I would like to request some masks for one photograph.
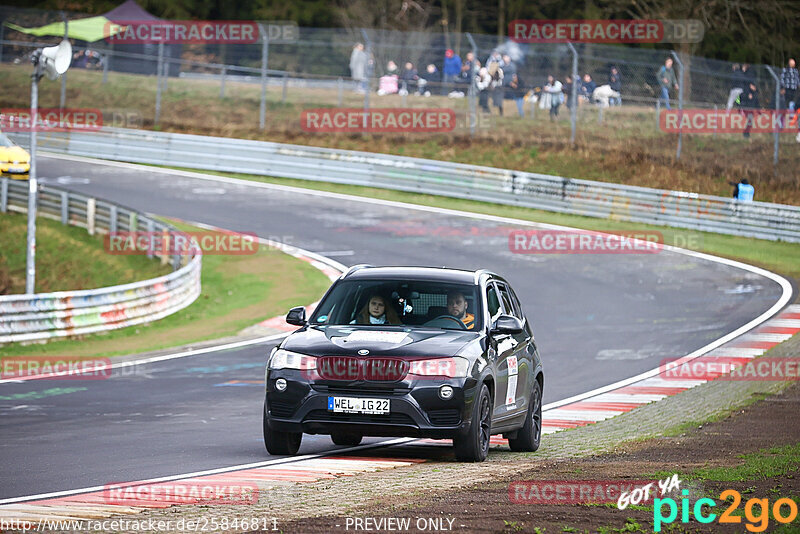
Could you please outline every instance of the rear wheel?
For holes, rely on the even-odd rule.
[[[487,386],[483,383],[474,408],[469,433],[465,436],[460,436],[453,439],[456,458],[460,461],[471,462],[479,462],[485,460],[488,454],[491,428],[492,400]]]
[[[268,452],[273,455],[294,455],[298,452],[302,439],[302,433],[282,432],[273,430],[269,427],[265,407],[263,415],[263,434],[265,446]]]
[[[363,438],[360,434],[341,432],[331,433],[331,438],[334,444],[344,446],[355,446],[360,444]]]
[[[512,451],[523,452],[525,451],[530,452],[536,451],[540,446],[541,438],[542,420],[541,411],[542,390],[538,380],[534,380],[534,383],[526,419],[524,424],[517,433],[517,438],[509,438],[509,445]]]

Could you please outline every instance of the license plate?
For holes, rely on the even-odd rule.
[[[21,173],[25,171],[26,170],[22,167],[9,167],[7,172],[12,173]]]
[[[389,399],[358,398],[350,397],[328,397],[328,411],[339,413],[353,413],[379,415],[390,414],[390,406]]]

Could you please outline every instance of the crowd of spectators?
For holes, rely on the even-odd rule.
[[[420,72],[412,62],[406,62],[400,71],[394,61],[389,61],[379,80],[378,95],[396,94],[428,96],[438,94],[454,98],[464,98],[471,87],[477,92],[479,106],[486,114],[495,110],[502,116],[504,100],[515,101],[519,117],[525,117],[525,102],[531,102],[543,110],[548,110],[551,120],[557,119],[562,104],[569,108],[589,103],[602,107],[621,106],[624,87],[623,77],[617,65],[611,65],[606,73],[601,73],[599,83],[588,71],[575,81],[569,74],[561,82],[551,73],[547,74],[546,83],[541,87],[526,83],[515,60],[498,50],[493,50],[482,64],[471,51],[466,54],[464,60],[451,49],[446,49],[443,59],[441,72],[435,63],[427,64]],[[750,117],[761,106],[757,83],[750,64],[733,64],[726,109],[729,113],[734,108]],[[800,115],[800,76],[794,59],[789,59],[780,76],[780,107]],[[654,73],[658,84],[657,103],[668,109],[680,88],[671,57],[667,57]],[[366,91],[367,65],[371,60],[367,58],[363,45],[359,43],[354,47],[350,62],[351,76],[358,81],[357,91]],[[798,124],[797,142],[800,142],[800,124]],[[749,127],[744,133],[745,138],[750,136]],[[577,97],[573,102],[573,86]]]
[[[547,76],[547,84],[543,87],[535,87],[525,81],[517,65],[508,54],[503,54],[498,50],[492,51],[483,63],[469,51],[463,59],[451,49],[446,49],[440,69],[435,63],[429,63],[420,70],[410,61],[405,62],[401,70],[394,61],[389,61],[380,75],[377,91],[379,95],[399,94],[405,96],[411,94],[426,96],[437,94],[454,98],[464,98],[472,85],[478,96],[479,107],[489,114],[495,109],[502,116],[504,100],[511,100],[515,102],[519,116],[525,117],[525,102],[530,101],[544,110],[549,110],[552,119],[557,118],[560,106],[565,103],[568,107],[572,106],[571,98],[572,80],[568,75],[564,83],[556,79],[552,74]],[[587,72],[578,83],[578,103],[591,102],[605,107],[621,105],[622,78],[617,67],[613,65],[608,74],[608,82],[598,86]],[[367,57],[363,44],[359,43],[354,46],[350,61],[351,77],[357,81],[356,91],[363,93],[367,86],[367,69],[372,66],[372,59]]]

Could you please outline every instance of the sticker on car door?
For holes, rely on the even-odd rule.
[[[518,378],[518,363],[517,356],[510,356],[507,358],[508,376],[506,398],[506,406],[508,410],[516,407],[516,401],[515,403]]]

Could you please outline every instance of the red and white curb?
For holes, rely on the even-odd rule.
[[[664,376],[666,371],[651,377],[575,402],[547,410],[543,412],[542,433],[549,434],[563,430],[592,424],[630,411],[638,407],[676,394],[709,381],[704,379],[678,380]],[[773,318],[763,323],[753,330],[691,361],[707,363],[723,361],[737,366],[765,353],[769,349],[800,332],[800,305],[791,305]],[[508,441],[494,435],[491,442],[496,445],[505,444]]]

